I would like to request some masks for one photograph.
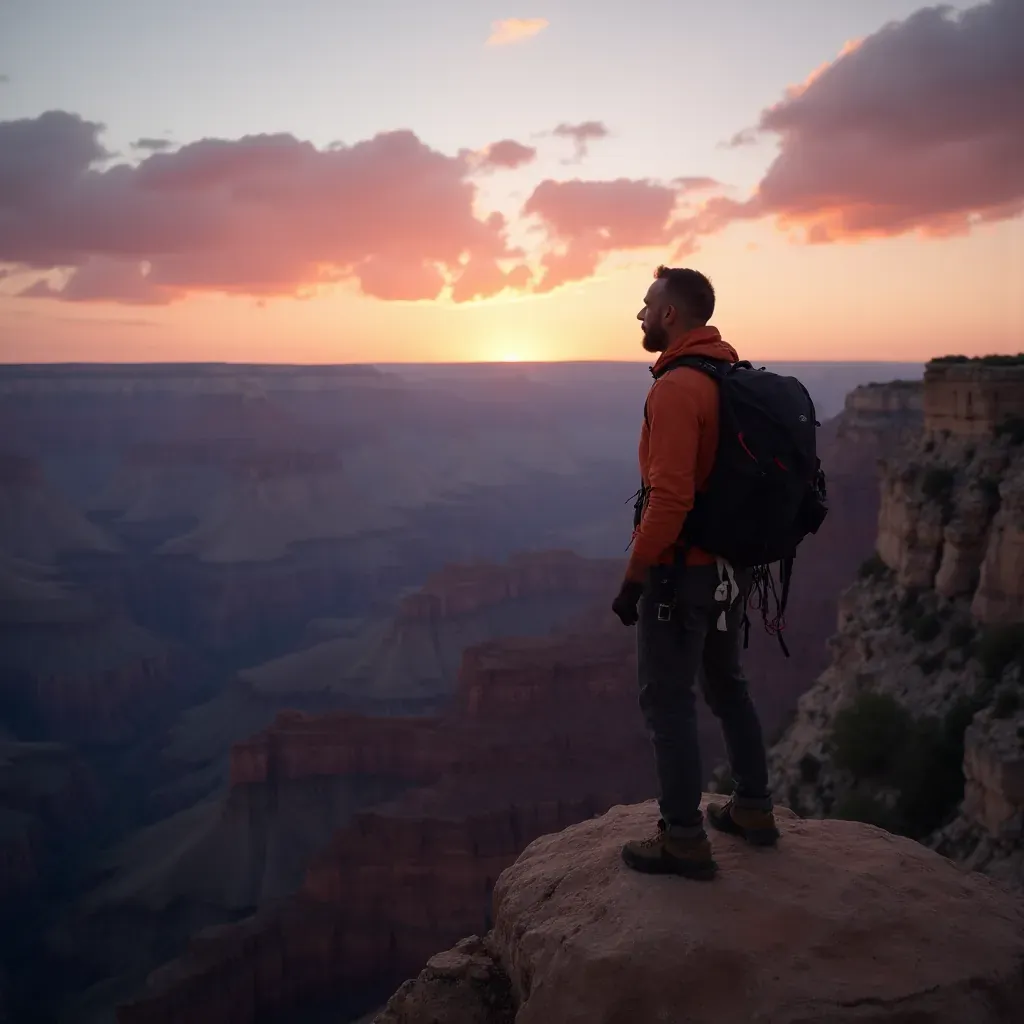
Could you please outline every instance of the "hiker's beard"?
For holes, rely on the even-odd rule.
[[[644,335],[642,344],[644,349],[649,352],[663,352],[668,348],[669,340],[666,329],[662,325],[658,324],[647,328],[643,332]]]

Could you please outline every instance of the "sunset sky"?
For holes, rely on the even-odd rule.
[[[714,322],[744,355],[761,359],[916,360],[947,352],[1017,352],[1024,344],[1024,0],[924,8],[919,0],[675,0],[503,3],[467,0],[0,0],[0,361],[171,361],[370,362],[645,358],[635,316],[657,263],[696,266],[712,278],[720,299]]]

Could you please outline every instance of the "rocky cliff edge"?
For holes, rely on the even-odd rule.
[[[784,836],[777,850],[754,850],[733,837],[713,837],[721,875],[711,884],[633,874],[619,861],[621,843],[652,828],[658,814],[654,803],[614,807],[604,815],[534,841],[498,880],[494,897],[494,929],[484,937],[472,936],[432,958],[418,977],[403,984],[376,1019],[376,1024],[625,1024],[640,1021],[686,1021],[691,1024],[751,1021],[796,1024],[884,1021],[990,1024],[1017,1019],[1024,995],[1024,899],[981,875],[966,876],[943,858],[912,841],[854,821],[802,821],[784,810],[779,817]]]
[[[935,360],[926,369],[923,391],[925,422],[920,435],[892,448],[880,462],[880,497],[876,557],[864,563],[857,580],[839,599],[838,631],[829,641],[830,665],[799,700],[795,720],[769,754],[776,797],[803,815],[861,819],[913,837],[969,867],[1024,888],[1024,356]]]

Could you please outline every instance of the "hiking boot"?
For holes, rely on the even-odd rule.
[[[702,829],[694,836],[679,837],[671,836],[666,830],[663,822],[659,822],[657,833],[647,838],[627,842],[622,849],[622,858],[626,865],[634,870],[649,874],[673,874],[699,880],[712,880],[717,870],[707,835]]]
[[[709,824],[719,831],[738,836],[755,846],[775,846],[780,836],[772,810],[754,806],[748,806],[731,799],[723,805],[708,805],[706,814]]]

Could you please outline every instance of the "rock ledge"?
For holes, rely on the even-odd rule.
[[[622,807],[532,843],[498,881],[495,891],[495,927],[486,938],[473,936],[432,959],[422,974],[399,989],[375,1021],[379,1024],[633,1024],[637,1022],[807,1024],[878,1021],[924,1024],[993,1024],[1018,1020],[1024,1001],[1024,898],[981,875],[967,875],[946,859],[912,841],[857,822],[801,819],[781,811],[782,842],[777,850],[754,850],[729,836],[712,836],[721,874],[713,884],[632,874],[618,859],[621,843],[652,828],[658,810],[650,803]]]

